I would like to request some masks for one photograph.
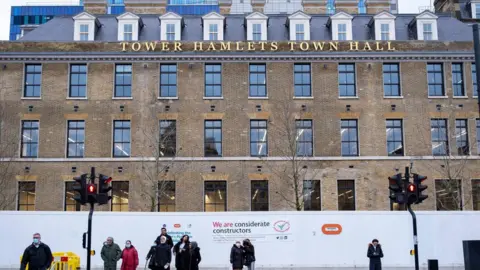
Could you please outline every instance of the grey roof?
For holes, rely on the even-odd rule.
[[[72,16],[58,16],[27,34],[17,41],[53,41],[64,42],[73,41],[73,34],[74,22]],[[438,40],[443,41],[472,41],[472,30],[468,25],[446,14],[436,14],[438,18]],[[225,15],[225,33],[224,40],[235,41],[241,41],[246,40],[245,15]],[[112,42],[117,42],[117,28],[118,22],[115,15],[96,15],[101,25],[96,32],[95,41]],[[289,14],[276,14],[268,16],[268,40],[280,41],[289,39],[289,31],[286,25]],[[184,15],[183,19],[185,24],[181,36],[183,41],[198,41],[203,40],[202,21],[202,16]],[[139,40],[160,40],[160,24],[159,15],[151,15],[137,14],[142,20],[144,24],[140,31]],[[374,15],[353,15],[352,27],[353,33],[353,40],[373,40],[373,32],[368,24]],[[395,22],[396,40],[415,40],[416,33],[408,24],[419,14],[397,14]],[[311,40],[331,40],[331,31],[326,25],[330,15],[311,15]]]

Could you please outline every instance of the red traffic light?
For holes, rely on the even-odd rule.
[[[96,193],[96,188],[94,184],[89,184],[87,187],[88,194],[89,193]]]
[[[112,177],[109,177],[109,178],[105,180],[106,185],[107,184],[111,182],[112,181]]]
[[[415,190],[415,185],[411,184],[409,185],[408,186],[408,191],[410,192],[414,192]]]

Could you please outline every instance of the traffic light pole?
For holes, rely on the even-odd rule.
[[[92,225],[92,220],[94,209],[94,203],[90,203],[90,209],[88,218],[88,222],[87,249],[87,263],[86,270],[90,270],[91,264],[91,243]]]
[[[414,247],[415,265],[415,270],[419,270],[419,263],[418,250],[417,231],[417,227],[416,216],[412,209],[411,208],[411,204],[407,204],[407,208],[411,215],[412,215],[413,225],[413,233]]]
[[[87,249],[87,263],[86,270],[90,270],[91,268],[91,245],[92,225],[92,220],[94,209],[94,202],[90,202],[90,209],[88,218],[88,222]],[[91,172],[90,179],[92,184],[94,184],[95,174],[95,167],[91,167]]]

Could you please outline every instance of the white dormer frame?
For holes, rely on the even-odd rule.
[[[181,36],[182,18],[181,16],[173,12],[169,12],[159,17],[160,21],[161,21],[160,30],[160,39],[166,41],[167,39],[167,25],[172,24],[174,25],[174,32],[175,32],[173,40],[177,41],[181,40]]]
[[[383,11],[373,17],[374,22],[375,38],[377,40],[382,40],[382,25],[387,23],[388,27],[388,40],[394,40],[396,39],[395,26],[395,22],[396,16],[387,11]]]
[[[339,33],[338,28],[339,30],[339,25],[345,24],[346,26],[345,32],[346,34],[346,39],[344,40],[351,40],[353,39],[352,28],[352,22],[353,16],[344,12],[341,11],[333,15],[329,18],[329,22],[331,29],[332,36],[332,40],[339,40],[338,35]]]
[[[132,26],[131,31],[131,41],[138,41],[141,21],[140,17],[130,12],[125,12],[117,17],[118,22],[117,33],[117,37],[119,41],[128,41],[130,40],[125,40],[125,27],[126,25],[130,25]]]
[[[254,33],[253,35],[253,33],[255,24],[260,24],[260,28],[261,32],[260,39],[262,41],[266,41],[267,39],[267,28],[268,16],[262,13],[258,12],[254,12],[246,16],[247,34],[247,40],[253,40]]]
[[[430,40],[438,40],[438,31],[437,22],[438,16],[437,16],[433,13],[427,10],[423,12],[416,16],[415,21],[416,19],[417,37],[418,40],[425,40],[424,33],[424,25],[428,25],[429,24],[431,25],[431,29],[432,37]]]
[[[480,8],[480,0],[471,0],[470,3],[471,15],[473,19],[480,19],[480,15],[478,18],[477,15],[476,11],[477,7]]]
[[[216,12],[210,12],[202,17],[203,25],[203,39],[207,41],[211,40],[215,41],[215,39],[211,39],[210,32],[211,27],[215,27],[214,25],[216,25],[216,31],[217,36],[216,40],[220,41],[224,40],[224,23],[225,17]]]
[[[289,32],[290,40],[295,41],[297,40],[297,29],[302,29],[303,27],[303,40],[310,40],[310,24],[311,16],[301,11],[297,11],[289,16],[288,19]],[[299,25],[299,27],[296,26]]]
[[[87,12],[83,12],[73,17],[74,23],[74,40],[77,41],[94,41],[96,32],[96,29],[99,24],[97,18],[93,15]],[[88,33],[88,37],[87,40],[83,39],[81,34],[85,34],[83,33]]]

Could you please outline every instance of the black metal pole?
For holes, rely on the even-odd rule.
[[[90,270],[91,268],[91,244],[92,226],[92,218],[94,210],[94,203],[90,203],[90,207],[91,207],[89,212],[88,221],[87,246],[87,263],[86,270]]]
[[[480,44],[479,29],[479,25],[476,23],[474,23],[472,29],[473,27],[473,34],[474,50],[475,60],[476,74],[477,94],[477,98],[478,106],[479,118],[480,116],[480,95],[479,91],[480,83]]]
[[[416,215],[415,214],[411,208],[411,204],[407,204],[407,208],[411,215],[412,215],[413,225],[413,233],[414,247],[415,265],[415,270],[419,270],[419,263],[418,250],[417,231]]]

